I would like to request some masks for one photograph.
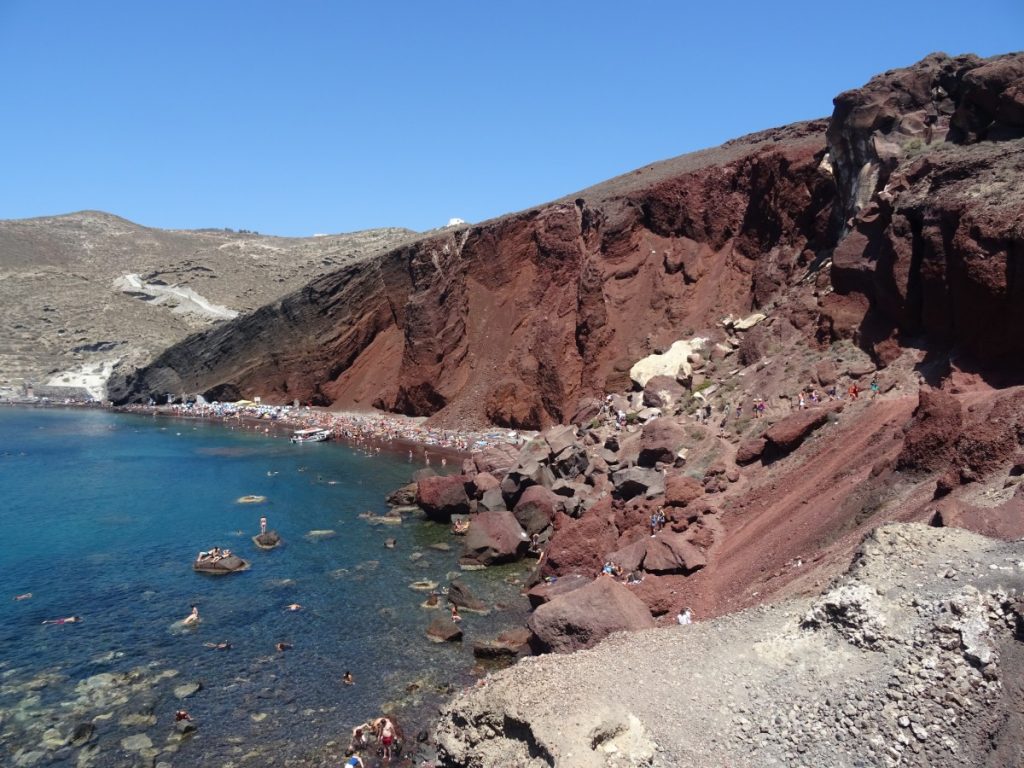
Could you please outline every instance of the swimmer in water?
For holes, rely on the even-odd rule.
[[[278,652],[283,652],[292,648],[293,646],[292,644],[283,642],[279,642],[274,646]]]
[[[181,621],[184,626],[190,626],[198,624],[201,620],[197,606],[193,604],[191,607],[191,613]]]
[[[232,648],[232,644],[229,642],[220,642],[216,643],[208,642],[204,643],[205,647],[212,649],[221,650],[228,650]]]
[[[81,617],[77,616],[71,616],[69,617],[41,621],[43,625],[61,625],[71,623],[76,623],[82,621]]]
[[[303,606],[297,603],[293,603],[286,606],[286,610],[292,612],[296,612],[302,610]]]
[[[20,601],[24,600],[31,599],[33,595],[31,592],[15,595],[13,599],[15,601]]]
[[[354,679],[350,671],[346,671],[343,676],[342,680],[345,685],[354,685]]]

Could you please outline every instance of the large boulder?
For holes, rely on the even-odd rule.
[[[519,451],[516,447],[508,444],[499,444],[486,447],[472,456],[478,472],[485,472],[497,476],[506,474],[517,463]]]
[[[815,430],[824,424],[831,413],[841,411],[843,407],[840,402],[829,406],[813,408],[795,413],[783,419],[768,429],[764,435],[766,442],[765,455],[775,457],[787,454],[797,447]]]
[[[425,512],[429,518],[438,522],[449,523],[453,514],[468,514],[470,510],[469,498],[466,492],[465,485],[466,478],[461,475],[423,477],[417,484],[416,502]]]
[[[663,474],[655,469],[639,467],[630,467],[616,472],[612,476],[616,496],[621,499],[628,500],[640,495],[650,498],[663,494],[665,489]]]
[[[543,433],[543,437],[548,446],[549,456],[554,457],[566,449],[576,444],[577,440],[577,431],[575,426],[571,425],[555,426]]]
[[[448,616],[439,616],[432,620],[426,631],[427,636],[431,641],[439,643],[444,642],[456,642],[461,641],[463,637],[463,633],[460,627]]]
[[[534,645],[538,650],[548,652],[568,652],[591,647],[610,634],[619,631],[633,631],[655,627],[655,622],[646,605],[625,586],[610,578],[600,578],[591,583],[559,596],[536,609],[527,623],[534,636]]]
[[[735,462],[739,465],[744,465],[749,464],[759,459],[763,454],[767,445],[767,440],[762,437],[747,439],[739,445],[735,458]]]
[[[527,592],[527,597],[532,608],[536,608],[559,596],[580,588],[592,582],[593,578],[580,574],[571,574],[553,579],[536,585]]]
[[[501,511],[506,510],[503,494],[498,487],[485,491],[477,503],[477,510],[481,512],[492,511]]]
[[[493,511],[479,513],[473,517],[471,526],[465,538],[464,549],[460,562],[468,564],[490,565],[513,561],[522,558],[527,552],[530,539],[511,512]]]
[[[664,464],[673,465],[685,458],[685,451],[686,433],[684,427],[673,419],[664,417],[654,419],[643,426],[640,441],[640,449],[637,461],[641,467],[653,467],[660,462]]]
[[[478,472],[473,479],[473,483],[478,495],[479,496],[490,490],[500,488],[500,482],[495,476],[488,472]]]
[[[935,472],[945,469],[956,456],[956,443],[963,430],[963,415],[960,401],[953,395],[940,390],[922,389],[919,394],[919,402],[904,437],[903,446],[896,462],[896,468],[902,471]]]
[[[530,486],[523,492],[513,510],[516,519],[529,536],[541,533],[551,525],[556,513],[562,509],[564,499],[550,490],[541,486]]]
[[[500,633],[494,640],[483,640],[473,643],[473,653],[476,658],[493,659],[523,655],[529,651],[529,641],[531,637],[530,631],[525,628],[513,628]]]
[[[704,567],[707,563],[705,556],[692,544],[687,540],[683,534],[664,531],[647,540],[646,554],[643,561],[643,569],[651,573],[660,574],[674,573],[689,574]]]
[[[468,586],[458,579],[453,579],[448,586],[447,598],[450,603],[462,608],[472,611],[479,612],[487,612],[487,605],[483,601],[474,596]]]
[[[552,457],[550,466],[556,478],[563,479],[575,479],[586,473],[589,467],[589,460],[584,446],[578,443],[573,443],[564,448]]]
[[[666,477],[665,485],[665,502],[666,506],[683,507],[704,495],[704,489],[701,481],[687,475],[677,474]]]
[[[643,392],[643,402],[645,406],[658,408],[664,411],[672,411],[687,398],[689,394],[686,388],[678,382],[674,376],[657,375],[653,377],[647,382]]]
[[[703,347],[706,340],[701,338],[676,341],[664,354],[654,354],[642,359],[632,366],[629,373],[630,379],[641,388],[645,387],[649,380],[656,376],[662,375],[675,378],[680,376],[685,378],[692,375],[692,366],[688,359],[690,354]]]
[[[578,573],[596,575],[603,564],[602,555],[615,547],[619,534],[615,526],[610,497],[598,501],[596,505],[577,520],[561,514],[556,519],[555,530],[545,551],[546,555],[544,565],[546,573],[555,574],[563,577],[567,574]]]

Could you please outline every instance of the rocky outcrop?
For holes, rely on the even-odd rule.
[[[922,766],[956,768],[965,764],[1010,766],[1020,763],[1021,683],[1024,661],[1018,629],[1024,618],[1023,544],[993,541],[966,532],[915,525],[889,525],[867,537],[847,574],[814,599],[803,598],[694,624],[614,635],[590,650],[566,656],[542,657],[491,675],[486,685],[464,691],[443,709],[435,734],[442,765],[569,765],[586,767],[723,765]],[[543,612],[582,589],[538,609]]]
[[[656,164],[550,204],[463,229],[434,233],[368,261],[327,274],[277,302],[169,349],[141,371],[112,379],[111,394],[119,403],[144,400],[155,391],[262,396],[264,402],[309,402],[339,406],[375,406],[407,414],[432,416],[435,423],[490,422],[511,427],[538,428],[570,419],[580,402],[625,386],[631,365],[657,349],[667,349],[685,326],[704,327],[712,317],[749,314],[750,305],[764,303],[800,269],[807,251],[827,245],[833,180],[819,169],[825,125],[819,121],[756,134],[723,147]]]
[[[566,652],[590,647],[615,631],[629,631],[653,627],[655,622],[645,604],[631,593],[627,587],[608,577],[603,577],[579,588],[560,595],[537,608],[527,623],[533,634],[535,647],[546,652]]]
[[[829,157],[836,179],[843,234],[834,252],[830,277],[839,297],[822,302],[830,334],[853,337],[885,363],[896,352],[900,336],[924,336],[934,345],[954,345],[978,362],[1021,370],[1024,335],[1008,329],[1024,328],[1024,283],[1019,278],[1024,241],[1018,215],[1024,206],[1024,194],[1015,182],[1024,166],[1024,112],[1021,108],[1021,73],[1024,69],[1024,53],[986,59],[935,54],[911,67],[879,75],[862,88],[839,95],[828,131]],[[844,318],[842,296],[864,296],[867,308]]]

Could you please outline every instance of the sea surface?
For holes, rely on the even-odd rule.
[[[407,481],[420,463],[403,449],[391,452],[336,444],[296,444],[241,427],[87,410],[2,409],[0,418],[0,765],[190,766],[337,765],[355,724],[386,711],[395,711],[411,745],[447,692],[476,680],[470,640],[488,637],[524,619],[523,601],[518,595],[528,564],[459,574],[456,562],[460,546],[445,527],[410,516],[399,526],[370,524],[360,513],[386,511],[385,494]],[[437,612],[421,606],[426,595],[409,584],[430,579],[443,586],[456,575],[496,608],[488,615],[465,614],[466,642],[437,645],[425,640],[424,629]],[[247,572],[219,577],[199,575],[190,568],[197,551],[226,546],[252,563]],[[283,547],[264,553],[251,543],[263,514],[283,538]],[[187,739],[174,732],[174,714],[184,707],[198,727]],[[195,603],[203,620],[195,630],[179,625]],[[80,615],[78,624],[43,625],[44,620]],[[244,504],[236,500],[248,494],[266,496],[264,503]],[[230,650],[209,649],[205,643],[230,642]],[[346,670],[355,675],[355,686],[341,684]],[[280,641],[293,646],[282,653],[274,648]],[[304,606],[299,612],[285,610],[291,602]],[[67,743],[78,725],[79,739]]]

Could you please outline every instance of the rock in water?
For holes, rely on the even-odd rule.
[[[459,563],[485,565],[499,564],[520,559],[528,552],[529,538],[512,513],[506,512],[482,512],[473,517],[470,529],[466,535],[463,554]]]
[[[432,620],[426,631],[427,637],[434,642],[457,642],[462,640],[463,633],[460,627],[448,617],[442,616]]]

